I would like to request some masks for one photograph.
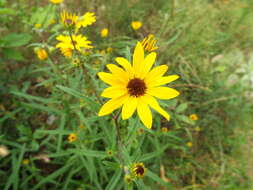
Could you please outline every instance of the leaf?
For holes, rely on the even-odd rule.
[[[120,180],[119,180],[121,176],[121,169],[118,169],[114,174],[107,186],[106,186],[105,190],[115,190],[116,188],[115,187]]]
[[[32,36],[26,33],[12,33],[10,34],[9,34],[5,36],[0,39],[1,41],[0,46],[5,47],[18,47],[28,44],[29,42],[32,38]]]
[[[25,59],[21,53],[21,52],[15,49],[9,48],[3,48],[3,51],[2,49],[4,59],[11,60],[22,61],[26,60]]]
[[[15,10],[8,8],[0,8],[0,15],[15,15],[17,12]]]
[[[188,104],[186,103],[182,103],[184,104],[181,104],[177,107],[175,111],[176,113],[180,113],[186,110],[188,106]]]
[[[78,98],[81,98],[82,99],[89,104],[90,108],[94,111],[97,112],[98,108],[99,108],[99,104],[90,98],[86,96],[85,96],[79,92],[75,90],[74,89],[59,85],[56,85],[56,87],[65,92],[69,94]]]
[[[191,125],[194,125],[196,123],[194,121],[190,120],[187,116],[181,115],[175,115],[175,116],[178,120],[182,121]]]

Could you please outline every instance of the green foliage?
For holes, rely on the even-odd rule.
[[[68,34],[60,22],[60,13],[63,5],[54,5],[46,1],[35,1],[21,0],[16,2],[0,1],[0,20],[4,27],[0,32],[0,79],[0,148],[5,147],[10,151],[9,155],[0,157],[0,189],[6,190],[13,189],[61,189],[66,190],[75,189],[108,190],[127,189],[139,189],[226,190],[249,190],[253,188],[252,181],[252,154],[249,150],[252,143],[252,97],[253,63],[252,44],[253,33],[252,10],[253,6],[251,0],[238,1],[198,0],[168,1],[164,0],[134,1],[121,0],[117,1],[106,0],[90,1],[66,1],[63,6],[69,11],[80,15],[88,11],[94,11],[98,21],[92,26],[78,31],[91,39],[94,49],[86,54],[74,52],[72,58],[65,58],[55,46],[57,42],[55,39],[58,34]],[[97,72],[106,71],[106,64],[115,62],[115,58],[120,56],[131,60],[134,44],[150,33],[154,34],[158,40],[157,60],[155,65],[168,64],[170,74],[179,74],[181,79],[169,84],[182,94],[174,100],[159,102],[164,109],[170,113],[171,118],[169,122],[153,111],[153,129],[146,129],[136,115],[127,120],[122,120],[118,111],[102,118],[96,114],[105,101],[99,94],[107,86],[98,79]],[[147,172],[143,178],[133,178],[130,184],[123,179],[127,174],[131,175],[132,163],[144,162]],[[43,48],[49,55],[45,60],[39,60],[34,51]],[[140,20],[144,26],[135,32],[130,25],[133,20]],[[99,32],[104,27],[109,28],[109,36],[105,38],[100,37]],[[197,114],[199,119],[194,121],[189,118],[189,114]],[[72,143],[69,139],[70,134],[75,134],[77,139]],[[24,164],[23,159],[28,159],[30,163]],[[107,48],[113,48],[111,53]]]

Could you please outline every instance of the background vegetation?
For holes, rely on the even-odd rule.
[[[20,0],[14,1],[0,0],[0,96],[0,149],[9,150],[9,155],[0,157],[0,189],[6,190],[33,189],[79,189],[99,190],[134,189],[227,190],[252,190],[252,144],[253,56],[252,52],[253,38],[253,4],[251,0],[94,0],[65,0],[61,5],[55,5],[46,0]],[[158,59],[155,65],[166,64],[170,67],[168,74],[179,74],[181,78],[169,86],[181,92],[180,97],[161,103],[172,116],[172,120],[168,123],[155,112],[153,130],[146,129],[136,116],[127,121],[121,121],[121,134],[126,146],[122,151],[126,167],[135,162],[143,162],[148,171],[144,178],[135,180],[129,184],[124,181],[124,172],[119,161],[115,126],[111,115],[102,118],[97,116],[98,109],[105,100],[96,96],[106,87],[97,77],[97,73],[105,69],[105,64],[113,63],[116,56],[130,57],[137,40],[140,41],[151,32],[158,40]],[[86,55],[81,55],[77,65],[74,59],[66,59],[55,46],[57,42],[54,38],[62,32],[59,15],[62,9],[81,14],[90,11],[96,12],[97,23],[82,31],[93,43],[94,49]],[[35,48],[44,48],[48,54],[47,60],[39,60],[34,52]],[[141,21],[143,25],[137,32],[131,28],[131,22],[136,20]],[[101,38],[100,32],[102,28],[109,28],[109,37]],[[196,122],[188,118],[189,114],[197,114],[199,118]],[[77,135],[77,139],[70,143],[68,138],[71,133]],[[107,50],[112,47],[112,52]]]

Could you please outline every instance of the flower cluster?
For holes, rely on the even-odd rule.
[[[96,22],[96,18],[94,14],[95,13],[89,12],[86,13],[82,16],[77,16],[76,14],[68,13],[68,12],[64,10],[61,14],[61,21],[64,26],[68,31],[69,35],[59,35],[55,38],[60,42],[56,45],[56,48],[59,48],[61,52],[65,57],[70,58],[72,57],[73,53],[74,50],[83,53],[85,49],[86,50],[94,47],[90,44],[93,43],[87,39],[87,37],[81,34],[77,34],[80,28],[89,26]]]

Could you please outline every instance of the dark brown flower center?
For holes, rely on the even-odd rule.
[[[127,86],[128,91],[131,97],[132,96],[138,97],[144,95],[146,90],[147,89],[145,84],[144,81],[138,78],[133,78],[135,79],[130,80]]]
[[[136,175],[143,176],[144,174],[145,169],[140,165],[137,165],[135,170],[136,174]]]
[[[71,19],[67,19],[64,21],[68,24],[72,24],[72,20]]]

